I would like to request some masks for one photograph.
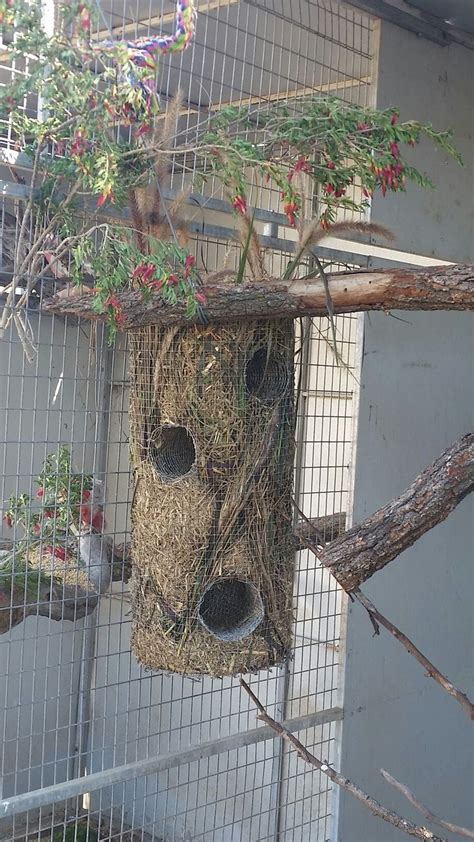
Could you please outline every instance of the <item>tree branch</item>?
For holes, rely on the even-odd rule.
[[[408,787],[401,783],[382,768],[381,773],[385,781],[386,781],[398,791],[429,821],[436,824],[444,829],[456,834],[470,839],[474,839],[474,831],[447,821],[439,817],[433,813],[416,798]]]
[[[336,770],[327,763],[320,760],[313,754],[290,732],[269,716],[264,707],[245,681],[241,679],[240,684],[256,705],[259,711],[257,718],[265,723],[275,731],[277,735],[290,744],[304,761],[316,768],[342,789],[349,793],[370,810],[373,815],[380,818],[406,834],[421,840],[431,840],[431,842],[446,842],[426,828],[412,823],[402,817],[393,811],[386,808],[348,779],[339,774]]]
[[[426,532],[446,518],[454,509],[474,488],[474,434],[470,433],[464,436],[448,448],[432,465],[425,469],[401,495],[381,508],[362,523],[350,529],[322,550],[319,556],[320,561],[332,574],[347,592],[357,591],[359,586],[415,542]],[[310,531],[306,538],[311,539]]]
[[[465,693],[462,692],[434,666],[405,634],[378,610],[374,604],[359,589],[351,593],[367,611],[374,627],[376,635],[380,632],[378,626],[381,625],[396,639],[402,644],[409,654],[411,654],[421,665],[425,670],[427,676],[433,679],[461,705],[466,711],[471,719],[474,720],[474,705],[470,700]]]
[[[25,592],[24,587],[12,585],[8,590],[0,588],[0,634],[4,634],[30,616],[43,616],[56,621],[66,620],[75,621],[88,615],[94,611],[98,603],[98,596],[75,585],[66,585],[61,582],[45,578],[45,580],[39,582],[37,590],[34,595]]]
[[[293,533],[297,549],[310,549],[314,546],[320,545],[321,546],[334,540],[344,533],[346,517],[345,511],[333,514],[315,518],[302,518],[295,526]]]
[[[406,310],[474,310],[474,265],[454,265],[419,269],[397,269],[343,273],[328,276],[331,297],[335,314],[363,311],[401,309]],[[306,315],[319,316],[327,315],[326,294],[323,282],[317,279],[288,281],[276,278],[268,278],[259,283],[234,284],[235,274],[224,270],[206,278],[202,290],[208,300],[205,309],[208,320],[214,322],[260,318],[298,317]],[[117,294],[126,319],[125,327],[130,328],[148,324],[191,324],[193,320],[186,318],[186,304],[166,305],[159,293],[154,293],[146,304],[139,289]],[[105,321],[105,314],[97,314],[92,307],[93,298],[89,294],[69,297],[54,297],[43,306],[44,311]]]

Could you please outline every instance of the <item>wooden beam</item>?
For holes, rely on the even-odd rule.
[[[173,11],[158,16],[154,16],[144,20],[117,25],[112,27],[111,31],[114,36],[115,34],[124,36],[142,30],[151,30],[155,28],[161,28],[162,25],[175,21],[177,12]],[[237,5],[241,0],[208,0],[208,2],[203,2],[199,3],[198,13],[199,15]],[[110,31],[106,29],[98,31],[98,38],[102,39],[110,37]]]
[[[416,34],[424,37],[442,46],[446,46],[453,42],[459,43],[470,49],[474,49],[474,37],[471,33],[458,29],[439,17],[418,8],[405,0],[345,0],[346,4],[359,9],[367,14],[386,20]]]
[[[455,265],[418,269],[396,269],[335,274],[329,277],[329,288],[335,314],[382,310],[474,310],[474,265]],[[323,316],[327,314],[327,302],[324,284],[318,279],[287,281],[276,278],[265,278],[260,282],[234,284],[234,274],[228,270],[209,276],[203,283],[202,291],[208,300],[204,309],[209,320],[218,323],[256,318],[295,318],[306,315]],[[125,317],[125,329],[148,324],[191,324],[192,320],[186,318],[185,304],[166,305],[159,293],[152,294],[151,300],[145,304],[140,290],[131,290],[117,295]],[[43,311],[104,321],[105,315],[95,313],[92,305],[93,297],[90,293],[75,297],[73,287],[61,292],[43,306]]]

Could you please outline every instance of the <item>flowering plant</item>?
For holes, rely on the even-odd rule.
[[[349,210],[358,213],[364,212],[377,189],[383,193],[403,191],[409,181],[423,187],[433,186],[429,178],[407,162],[402,148],[416,146],[423,138],[427,138],[460,161],[459,155],[451,143],[451,132],[440,132],[416,121],[400,122],[398,109],[392,108],[380,111],[356,105],[350,105],[335,97],[306,97],[300,107],[296,100],[293,106],[261,106],[249,114],[248,109],[224,108],[214,120],[203,141],[213,152],[207,157],[209,169],[223,181],[235,212],[244,217],[248,212],[246,172],[251,169],[279,193],[289,224],[295,228],[304,211],[302,190],[298,185],[298,175],[305,175],[313,184],[319,199],[319,224],[324,228],[335,222],[339,210]]]
[[[91,524],[94,528],[102,529],[103,519],[101,508],[97,508],[97,499],[93,500],[94,482],[91,474],[72,473],[70,452],[66,446],[61,446],[56,454],[51,454],[46,457],[43,469],[35,481],[37,488],[33,499],[26,493],[10,497],[3,515],[3,519],[7,527],[20,527],[26,539],[42,542],[55,541],[70,537],[72,526],[77,530],[81,523]]]
[[[404,150],[426,138],[459,159],[448,134],[414,121],[400,122],[397,109],[381,111],[347,104],[333,97],[305,97],[288,105],[258,103],[244,110],[224,106],[192,144],[177,144],[176,125],[180,113],[179,98],[158,121],[159,103],[155,86],[157,54],[185,48],[192,39],[194,23],[193,0],[178,1],[176,34],[130,42],[114,41],[96,42],[92,37],[94,14],[87,0],[76,0],[59,8],[59,22],[52,36],[43,31],[41,5],[26,0],[7,0],[0,9],[0,26],[15,27],[16,34],[7,50],[13,68],[22,68],[28,55],[27,73],[12,72],[12,81],[0,90],[0,117],[9,121],[16,148],[31,160],[31,177],[25,187],[17,231],[10,239],[11,279],[0,323],[0,336],[13,320],[28,358],[34,354],[34,341],[25,309],[32,291],[47,277],[75,283],[94,294],[94,309],[108,320],[111,340],[126,321],[119,293],[130,288],[140,289],[145,299],[156,292],[168,303],[184,301],[190,318],[206,304],[194,262],[177,236],[173,208],[166,208],[159,183],[166,173],[164,159],[191,154],[201,163],[201,178],[217,177],[223,185],[239,223],[245,258],[254,277],[265,277],[264,260],[249,208],[248,175],[252,173],[278,192],[289,225],[298,229],[300,248],[284,277],[295,274],[310,239],[304,218],[304,181],[318,201],[312,227],[324,230],[336,220],[340,210],[363,213],[377,189],[384,194],[403,190],[409,181],[428,187],[430,180],[407,161]],[[139,210],[138,191],[146,191],[157,181],[149,218]],[[107,222],[95,216],[98,210],[110,215]],[[121,213],[127,206],[132,220]]]

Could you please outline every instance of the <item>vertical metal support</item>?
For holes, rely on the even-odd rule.
[[[301,358],[298,367],[299,381],[296,385],[297,391],[296,416],[297,417],[294,492],[295,500],[299,500],[302,483],[304,464],[304,451],[305,435],[307,419],[306,406],[310,367],[312,334],[312,322],[310,318],[301,319]],[[282,787],[286,747],[284,741],[280,739],[277,757],[274,762],[277,769],[276,796],[275,842],[284,842],[282,827]],[[277,717],[281,722],[287,718],[289,688],[291,673],[288,661],[282,669],[277,685],[277,695],[278,699],[276,709]],[[293,516],[296,520],[296,512]]]
[[[97,609],[84,619],[78,697],[74,746],[70,772],[70,777],[80,777],[88,774],[87,759],[89,748],[91,713],[91,694],[93,681],[97,626],[100,607],[100,600]],[[104,494],[106,489],[105,482],[106,478],[111,387],[113,363],[113,350],[107,343],[107,330],[105,326],[100,326],[96,341],[96,380],[97,386],[95,400],[96,422],[96,442],[94,456],[94,476],[104,482]]]

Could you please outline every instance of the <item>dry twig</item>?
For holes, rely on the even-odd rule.
[[[446,840],[439,837],[425,827],[412,823],[393,811],[385,807],[348,779],[339,774],[336,770],[327,763],[320,760],[313,754],[291,733],[269,715],[262,704],[245,681],[241,679],[240,684],[254,702],[258,709],[257,718],[265,723],[275,731],[277,735],[290,744],[304,761],[316,768],[342,789],[349,793],[365,806],[375,816],[380,818],[406,834],[421,840],[431,840],[431,842],[446,842]]]
[[[462,692],[450,681],[432,664],[406,635],[380,612],[375,606],[359,589],[350,594],[361,603],[367,611],[375,630],[375,634],[379,634],[379,630],[378,626],[381,625],[396,639],[402,644],[409,654],[411,654],[424,668],[428,677],[432,678],[464,708],[472,720],[474,720],[474,705],[470,700],[465,693]]]
[[[431,822],[453,833],[470,839],[474,839],[474,831],[447,821],[439,817],[433,813],[416,798],[408,787],[400,782],[382,768],[381,773],[386,781],[397,790],[427,819]]]

